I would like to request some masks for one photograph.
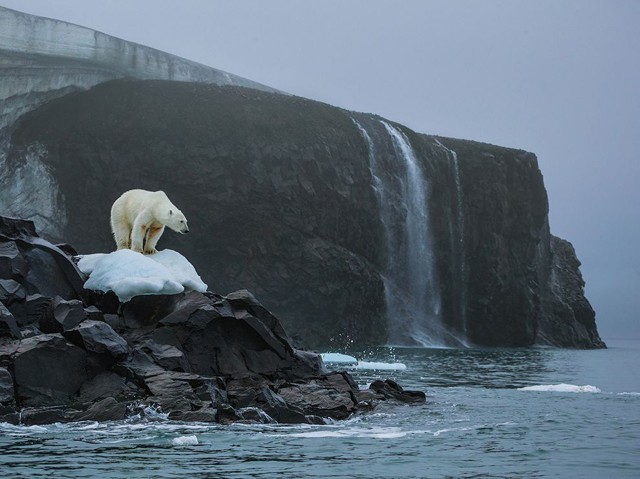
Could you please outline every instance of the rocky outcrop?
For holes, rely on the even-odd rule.
[[[408,402],[424,397],[422,393],[400,390],[397,397],[373,390],[361,391],[347,372],[327,372],[319,355],[294,348],[279,321],[246,290],[237,291],[224,297],[213,293],[188,292],[170,296],[138,296],[122,305],[111,291],[105,294],[84,290],[81,286],[85,279],[75,265],[70,246],[59,248],[38,237],[31,222],[0,217],[0,279],[3,285],[0,336],[0,421],[29,424],[87,420],[117,420],[152,407],[182,421],[323,423],[327,418],[343,419],[358,411],[371,409],[376,401],[392,399]]]
[[[537,343],[561,347],[580,347],[584,348],[601,347],[607,347],[598,335],[595,320],[595,313],[589,302],[585,297],[584,292],[585,283],[579,269],[580,263],[576,256],[573,246],[567,241],[551,235],[550,252],[552,260],[546,283],[548,289],[541,306],[542,311],[541,320],[539,324]]]

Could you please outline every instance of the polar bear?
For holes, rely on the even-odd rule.
[[[184,234],[189,232],[187,221],[183,213],[174,206],[163,191],[154,192],[138,189],[133,189],[122,194],[114,203],[111,209],[111,227],[118,250],[123,249],[129,249],[146,254],[158,253],[155,247],[166,226],[175,231]]]

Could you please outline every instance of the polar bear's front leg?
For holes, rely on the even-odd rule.
[[[164,231],[164,225],[159,227],[151,227],[148,229],[147,236],[145,241],[143,254],[153,254],[157,253],[156,245],[158,241],[162,235]]]

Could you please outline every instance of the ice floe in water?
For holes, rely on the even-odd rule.
[[[90,275],[84,286],[87,290],[112,291],[117,295],[121,302],[126,302],[136,296],[143,295],[167,295],[180,293],[186,290],[191,290],[203,292],[207,290],[207,285],[203,282],[193,266],[185,257],[173,250],[164,250],[152,255],[146,255],[126,249],[122,249],[108,254],[99,253],[81,256],[78,265],[79,269],[84,273]]]
[[[357,364],[358,360],[355,357],[344,354],[338,353],[322,353],[321,356],[325,363],[340,364]]]
[[[563,384],[547,385],[537,385],[520,388],[517,390],[524,391],[554,392],[590,393],[599,393],[602,391],[600,389],[594,386],[590,385],[583,385],[583,386],[561,383]]]
[[[359,361],[355,368],[361,370],[384,370],[403,371],[407,369],[406,365],[402,363],[398,363],[372,362]]]
[[[183,436],[177,437],[171,440],[171,444],[177,446],[195,445],[199,444],[199,442],[196,435],[186,435],[188,436]]]
[[[405,364],[396,362],[394,363],[365,361],[360,361],[355,357],[339,353],[331,353],[327,352],[321,354],[323,361],[328,364],[337,364],[342,365],[350,369],[365,370],[385,370],[402,371],[407,369]]]

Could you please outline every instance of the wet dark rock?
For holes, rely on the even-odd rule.
[[[168,344],[159,344],[150,339],[145,344],[144,348],[158,365],[170,371],[188,371],[190,368],[182,351],[176,347]]]
[[[112,397],[108,397],[90,405],[88,409],[70,416],[70,420],[75,421],[114,421],[124,419],[127,411],[127,404],[118,402]]]
[[[4,304],[9,305],[13,303],[25,300],[27,294],[25,288],[19,283],[11,279],[0,279],[0,302]]]
[[[14,407],[8,406],[4,406],[0,404],[0,422],[6,423],[14,425],[18,425],[20,422],[20,412],[16,411]]]
[[[371,383],[370,389],[385,399],[392,399],[406,403],[424,403],[426,400],[426,396],[424,392],[420,391],[405,391],[401,386],[391,379],[385,380],[377,380]]]
[[[14,358],[20,344],[20,341],[9,338],[4,338],[0,337],[0,367],[8,368],[12,366]]]
[[[357,404],[355,400],[353,388],[350,381],[345,378],[345,373],[334,373],[323,377],[319,377],[307,382],[287,384],[279,388],[278,392],[288,405],[304,410],[308,414],[335,419],[344,419],[357,410]]]
[[[217,407],[216,412],[216,422],[223,424],[228,424],[240,421],[244,418],[229,404],[222,404]]]
[[[24,259],[15,243],[4,238],[0,237],[0,274],[2,278],[22,277],[26,277],[28,272],[27,261]]]
[[[175,410],[168,414],[169,419],[181,421],[194,422],[217,422],[217,410],[213,408],[209,407],[204,407],[198,410],[192,411]]]
[[[20,414],[20,423],[27,426],[40,425],[54,423],[62,423],[74,421],[73,417],[78,413],[78,411],[59,406],[54,406],[52,407],[24,408]]]
[[[70,341],[82,347],[87,351],[98,354],[108,354],[115,359],[125,356],[129,349],[126,341],[113,330],[107,323],[90,320],[86,320],[69,330],[65,335]]]
[[[305,414],[303,409],[287,403],[283,396],[275,392],[269,387],[263,386],[260,390],[256,400],[261,409],[270,417],[277,422],[288,423],[309,423],[308,415]]]
[[[21,327],[33,325],[38,327],[42,324],[47,324],[51,322],[52,310],[52,298],[38,293],[27,296],[25,301],[12,304],[9,309],[13,314],[17,322]]]
[[[51,311],[47,311],[47,314],[42,316],[39,322],[40,328],[44,333],[52,333],[69,331],[77,326],[83,321],[88,318],[88,314],[84,308],[83,302],[79,300],[65,300],[56,296],[50,304]]]
[[[150,400],[160,405],[164,411],[179,410],[192,410],[202,405],[202,401],[197,397],[191,384],[191,381],[199,381],[199,376],[190,374],[171,371],[166,371],[162,373],[145,378],[145,385],[151,393]]]
[[[104,399],[109,397],[113,397],[123,402],[130,402],[136,399],[143,399],[143,393],[136,385],[125,378],[111,371],[105,371],[84,382],[80,389],[77,403],[89,403]]]
[[[249,407],[243,408],[236,411],[241,418],[240,422],[248,424],[269,424],[277,422],[277,421],[263,410],[257,407],[253,407]]]
[[[9,371],[4,368],[0,368],[0,404],[14,403],[14,386],[13,379]]]
[[[21,404],[30,405],[45,405],[69,403],[87,378],[87,353],[82,349],[68,342],[59,334],[43,334],[21,340],[14,355],[14,377],[18,397]]]
[[[157,323],[160,319],[165,317],[176,309],[176,303],[180,300],[179,295],[150,295],[148,296],[138,296],[133,298],[122,306],[122,310],[126,327],[129,328],[140,328]]]
[[[211,378],[211,379],[204,381],[204,384],[200,388],[196,389],[196,394],[204,401],[209,401],[214,408],[222,404],[227,404],[229,400],[226,387],[226,383],[223,378]]]
[[[18,339],[22,337],[20,330],[16,321],[11,312],[0,302],[0,337],[5,336],[12,337]]]
[[[24,327],[20,328],[20,332],[23,339],[36,336],[43,334],[43,333],[39,328],[34,325],[29,325]]]

